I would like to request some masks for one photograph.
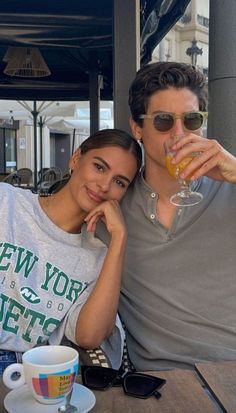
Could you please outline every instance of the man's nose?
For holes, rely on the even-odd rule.
[[[181,118],[177,118],[175,121],[175,134],[178,135],[183,135],[185,132],[184,128],[183,121]]]

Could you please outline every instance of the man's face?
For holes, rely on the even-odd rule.
[[[176,119],[174,127],[170,131],[163,133],[155,129],[152,119],[143,119],[143,126],[140,128],[136,123],[132,122],[132,129],[135,137],[141,137],[142,139],[145,151],[145,160],[146,166],[153,165],[165,166],[165,157],[163,145],[164,141],[174,134],[184,134],[189,133],[184,130],[181,119]],[[170,112],[176,115],[180,115],[187,112],[199,110],[199,104],[197,96],[187,88],[178,89],[174,88],[170,88],[166,90],[156,92],[150,97],[148,107],[146,113],[149,114],[154,114],[157,112]]]

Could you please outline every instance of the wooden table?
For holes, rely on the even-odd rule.
[[[154,397],[145,400],[139,399],[124,395],[122,388],[115,387],[106,391],[94,391],[96,398],[96,404],[90,413],[215,413],[219,412],[214,403],[204,390],[203,386],[196,373],[192,371],[178,370],[172,371],[158,372],[150,372],[150,374],[165,378],[167,382],[161,390],[162,396],[159,400]],[[1,380],[0,383],[0,413],[6,413],[3,405],[3,401],[7,391]]]
[[[236,361],[226,361],[224,362],[219,362],[197,363],[195,366],[197,372],[205,384],[218,402],[222,408],[224,412],[231,413],[236,413]]]

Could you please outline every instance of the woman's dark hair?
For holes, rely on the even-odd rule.
[[[131,152],[134,156],[136,160],[137,166],[137,173],[142,165],[142,152],[141,148],[139,144],[131,135],[124,131],[117,129],[105,129],[94,133],[84,141],[82,143],[80,146],[81,154],[84,154],[91,150],[105,147],[116,146],[124,149]]]
[[[171,62],[158,62],[143,66],[137,73],[135,78],[132,83],[129,90],[129,104],[132,117],[136,123],[141,127],[143,121],[139,119],[139,116],[146,113],[150,97],[157,91],[165,90],[171,87],[178,89],[187,88],[197,96],[199,103],[199,109],[202,111],[206,111],[207,107],[207,85],[205,75],[190,64]]]

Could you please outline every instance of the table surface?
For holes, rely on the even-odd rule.
[[[121,388],[114,388],[108,392],[95,392],[97,402],[92,412],[97,413],[122,413],[182,413],[216,413],[217,410],[213,402],[205,392],[203,387],[197,376],[194,372],[181,370],[172,370],[174,371],[156,372],[149,372],[149,374],[155,375],[166,379],[167,381],[163,388],[160,391],[162,395],[161,399],[151,398],[144,400],[131,397],[125,396]]]
[[[195,366],[197,372],[203,381],[209,389],[220,405],[225,412],[230,413],[236,413],[236,361],[226,361],[222,362],[197,363]]]
[[[160,400],[153,397],[144,400],[124,395],[123,391],[121,387],[115,387],[106,391],[94,391],[96,398],[96,404],[90,413],[178,413],[215,413],[219,412],[215,404],[205,391],[201,382],[196,373],[192,371],[180,370],[150,372],[148,373],[164,378],[168,381],[161,390],[162,396]],[[0,412],[5,413],[3,402],[4,398],[8,391],[0,380]]]

